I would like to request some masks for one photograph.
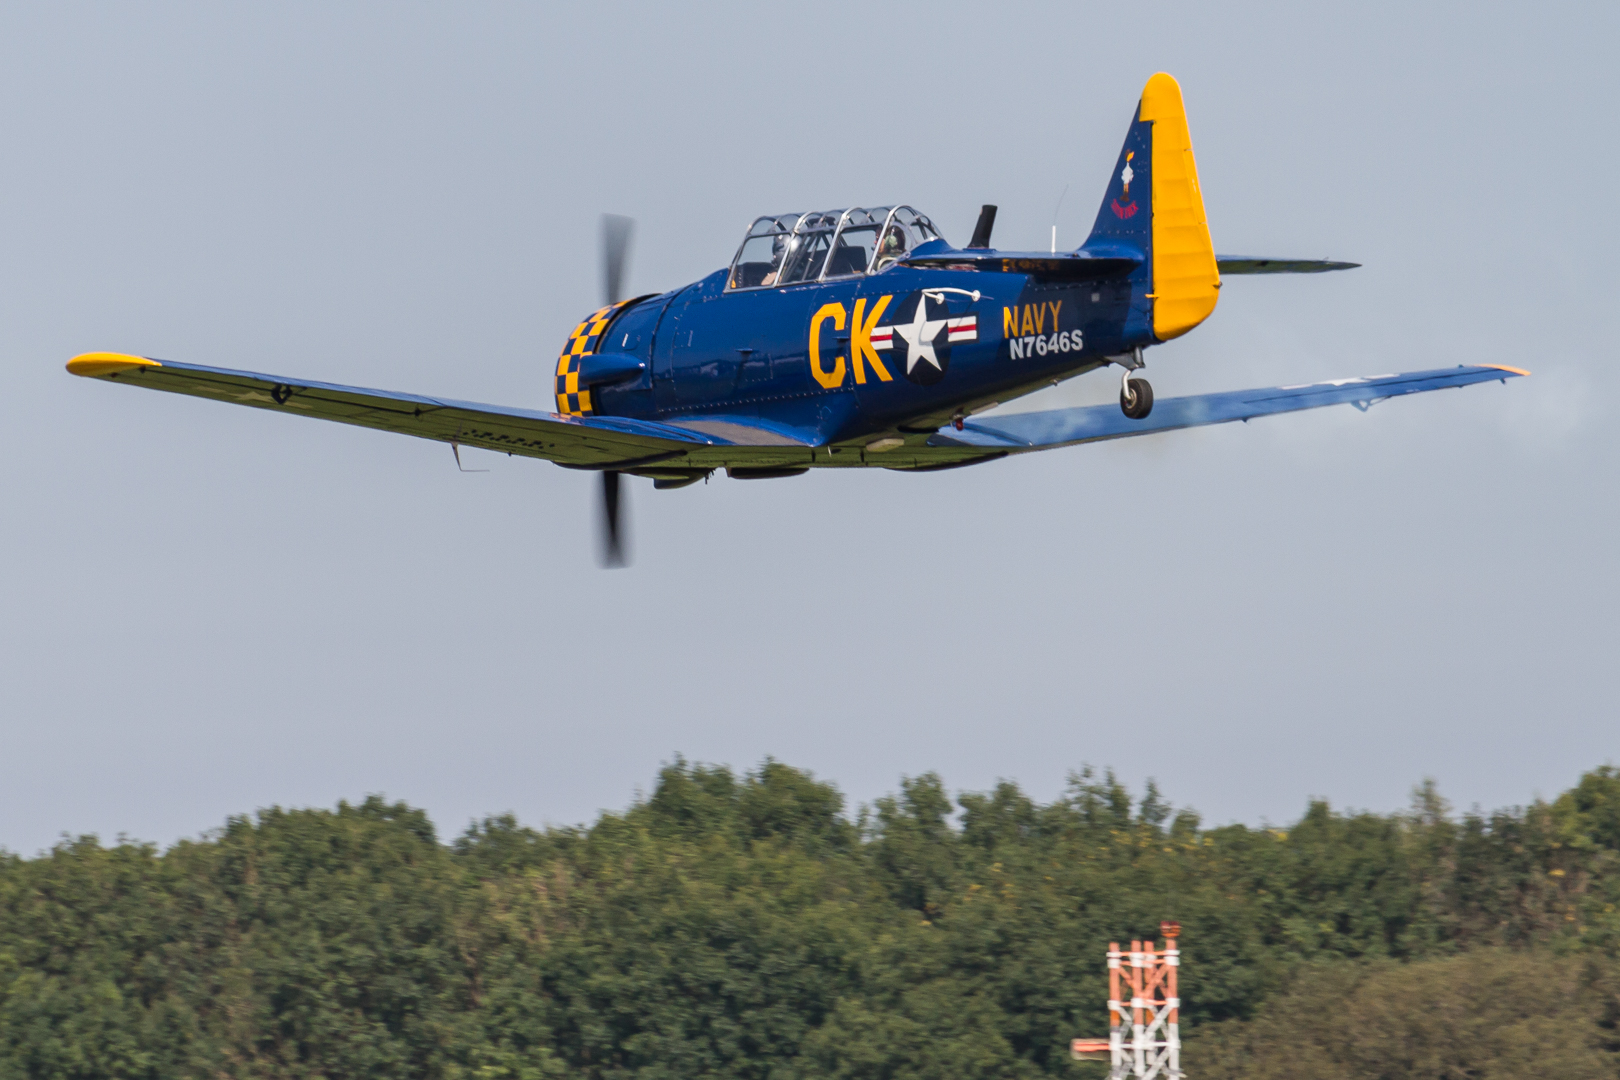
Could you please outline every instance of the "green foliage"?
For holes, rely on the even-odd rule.
[[[1587,1080],[1620,1075],[1620,966],[1591,957],[1572,960],[1543,951],[1511,953],[1483,949],[1463,956],[1400,965],[1387,962],[1306,967],[1277,992],[1256,1020],[1205,1026],[1186,1040],[1183,1061],[1195,1061],[1202,1080],[1297,1080],[1354,1080],[1367,1077],[1465,1077],[1480,1080]]]
[[[1427,784],[1403,815],[1345,814],[1317,801],[1289,829],[1211,828],[1151,788],[1137,801],[1109,774],[1079,773],[1055,802],[1039,805],[1010,783],[952,801],[939,776],[920,775],[851,817],[835,788],[769,759],[750,774],[679,761],[663,769],[651,796],[588,827],[534,830],[504,815],[480,821],[445,846],[421,811],[375,798],[329,811],[269,809],[167,850],[79,837],[33,860],[0,854],[0,1077],[377,1077],[811,1080],[981,1080],[1099,1075],[1066,1055],[1069,1037],[1105,1031],[1103,949],[1178,918],[1185,928],[1187,1068],[1196,1075],[1273,1075],[1278,1034],[1311,1008],[1333,1016],[1313,1044],[1315,1076],[1495,1076],[1525,1069],[1525,1045],[1563,1029],[1554,1075],[1614,1075],[1619,1036],[1620,773],[1599,768],[1552,803],[1456,818]],[[1403,995],[1436,1003],[1389,1012]]]

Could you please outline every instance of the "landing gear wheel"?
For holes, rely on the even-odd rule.
[[[1147,418],[1152,411],[1154,399],[1151,386],[1145,379],[1130,378],[1125,381],[1120,394],[1120,405],[1125,416],[1132,419],[1139,420]]]

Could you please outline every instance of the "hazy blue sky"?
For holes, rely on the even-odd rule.
[[[530,823],[579,821],[627,802],[675,754],[747,768],[768,754],[815,771],[863,802],[928,769],[963,790],[1011,777],[1045,800],[1087,761],[1222,820],[1289,820],[1312,794],[1385,811],[1427,775],[1458,805],[1522,803],[1620,755],[1614,408],[1620,7],[1612,4],[1224,4],[420,5],[8,5],[0,9],[0,353],[8,401],[0,526],[0,846],[32,853],[66,830],[168,841],[269,803],[322,805],[379,791],[428,808],[446,831],[508,808]],[[1531,367],[1530,380],[1046,454],[933,476],[840,473],[661,492],[633,482],[634,569],[600,572],[592,559],[594,476],[478,452],[462,476],[443,445],[73,379],[61,365],[79,351],[108,350],[490,402],[543,406],[564,335],[598,301],[597,220],[607,210],[639,220],[630,288],[660,291],[720,267],[757,213],[909,201],[964,243],[980,202],[999,203],[998,243],[1043,247],[1055,212],[1065,246],[1084,238],[1143,81],[1159,69],[1182,81],[1216,246],[1224,252],[1354,258],[1364,269],[1320,278],[1231,280],[1206,326],[1148,356],[1158,396],[1481,362]],[[1053,392],[1054,403],[1111,399],[1118,377],[1099,373]]]

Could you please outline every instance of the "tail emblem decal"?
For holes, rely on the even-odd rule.
[[[1130,164],[1135,152],[1127,152],[1125,164],[1120,175],[1123,186],[1123,196],[1111,199],[1110,206],[1113,213],[1122,220],[1132,217],[1137,211],[1137,205],[1130,195],[1130,186],[1134,176],[1134,172]]]

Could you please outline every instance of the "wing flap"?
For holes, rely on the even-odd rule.
[[[1352,404],[1363,408],[1387,398],[1527,375],[1522,369],[1489,364],[1418,372],[1336,380],[1322,383],[1238,391],[1165,399],[1157,402],[1146,419],[1131,420],[1114,404],[969,419],[961,431],[930,436],[929,446],[994,448],[1016,452],[1043,449],[1221,423],[1339,404]]]

